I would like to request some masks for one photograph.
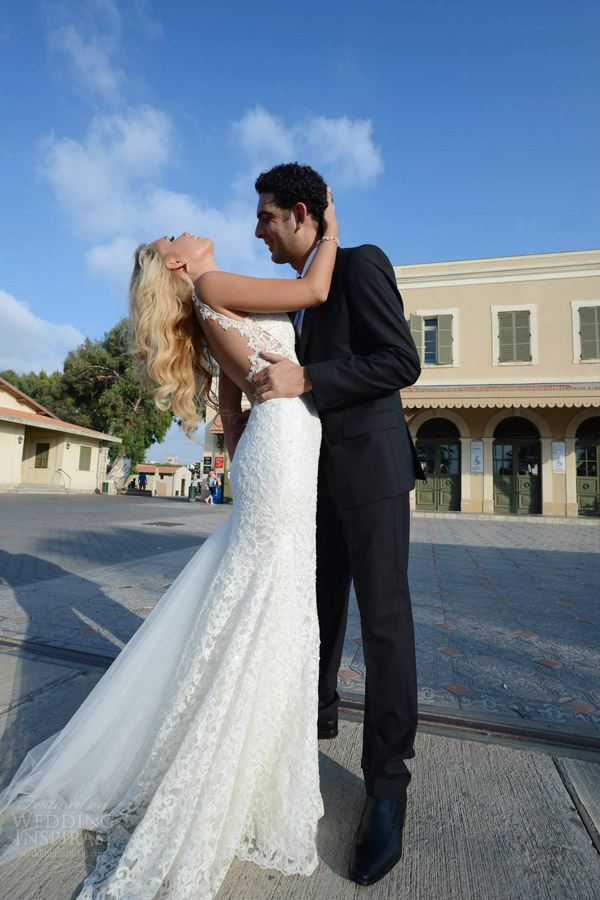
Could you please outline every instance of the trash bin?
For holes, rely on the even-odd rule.
[[[104,494],[108,494],[109,490],[109,483],[105,481],[105,482],[102,483],[102,493]]]
[[[196,498],[197,491],[197,487],[196,486],[192,484],[189,488],[188,493],[188,501],[191,502],[195,502]]]

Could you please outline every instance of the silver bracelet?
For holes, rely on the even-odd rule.
[[[334,236],[325,236],[323,237],[317,241],[317,246],[323,242],[328,241],[335,241],[337,247],[338,245],[339,247],[339,238]]]

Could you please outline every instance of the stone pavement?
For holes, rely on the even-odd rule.
[[[317,833],[318,867],[312,876],[286,876],[235,859],[216,900],[478,900],[597,900],[600,871],[598,832],[600,825],[600,764],[421,733],[417,734],[416,757],[410,762],[412,773],[402,859],[392,872],[374,886],[361,888],[347,879],[348,863],[365,791],[360,773],[361,726],[344,720],[338,739],[320,743],[320,779],[325,811]],[[75,900],[83,879],[91,871],[105,844],[95,842],[91,833],[79,833],[72,842],[58,841],[1,867],[0,900]],[[0,742],[10,744],[14,765],[27,744],[23,737],[28,731],[37,741],[64,724],[92,685],[86,674],[69,670],[50,692],[33,696],[17,728],[16,711],[0,717]],[[1,754],[0,777],[5,784],[12,769]]]
[[[600,764],[556,752],[529,751],[487,739],[467,740],[447,737],[423,724],[417,734],[403,861],[392,873],[372,888],[361,888],[346,880],[346,869],[364,791],[359,769],[361,726],[344,720],[338,740],[321,743],[321,781],[326,810],[318,834],[319,867],[311,878],[289,877],[235,861],[217,900],[404,900],[596,900],[600,876]],[[598,563],[600,530],[583,523],[563,528],[538,522],[453,520],[416,516],[413,520],[411,572],[419,667],[420,710],[453,710],[463,715],[482,714],[492,721],[521,722],[597,736],[598,714],[575,709],[572,698],[598,708]],[[58,731],[72,716],[118,652],[208,534],[230,511],[180,501],[81,496],[42,497],[0,495],[0,544],[5,550],[0,588],[0,784],[6,784],[29,748]],[[76,843],[51,845],[41,856],[23,858],[0,869],[0,900],[66,900],[74,897],[100,848],[84,835]],[[362,697],[364,670],[355,600],[350,612],[340,686],[346,697]],[[534,660],[542,658],[561,664],[555,669]]]
[[[198,537],[205,538],[230,511],[227,506],[209,508],[203,503],[188,503],[178,498],[152,498],[105,495],[37,495],[5,493],[0,495],[0,584],[13,587],[84,571],[95,566],[115,565],[124,560],[150,558],[170,550],[198,546]],[[157,520],[176,524],[159,532],[147,524]]]
[[[600,530],[595,522],[585,521],[564,526],[520,519],[505,521],[442,518],[418,514],[412,521],[410,575],[416,634],[420,710],[566,733],[600,738]],[[229,514],[229,507],[212,508],[177,500],[75,495],[38,497],[0,494],[0,636],[112,656],[124,645],[206,536]],[[364,668],[358,610],[353,596],[338,687],[345,698],[363,700]]]
[[[600,738],[600,530],[595,522],[560,525],[525,520],[448,519],[419,514],[412,519],[409,573],[414,615],[420,709],[569,734],[578,733]],[[364,660],[361,646],[359,613],[355,601],[351,606],[340,676],[340,693],[361,698],[364,693]]]

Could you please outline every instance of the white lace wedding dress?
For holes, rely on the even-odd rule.
[[[60,838],[71,838],[83,828],[104,836],[109,841],[78,896],[80,900],[206,900],[216,895],[234,856],[286,874],[310,874],[317,865],[315,834],[323,808],[318,782],[317,701],[319,635],[315,598],[315,511],[320,422],[308,398],[274,400],[254,405],[231,468],[233,512],[196,553],[65,727],[29,752],[0,799],[10,843],[3,848],[1,863]],[[218,315],[198,302],[202,315],[242,334],[250,361],[249,377],[266,363],[258,355],[263,348],[294,358],[294,328],[286,314],[248,316],[242,323]]]

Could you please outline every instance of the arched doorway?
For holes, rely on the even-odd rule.
[[[576,432],[576,479],[578,515],[600,516],[600,478],[599,474],[600,456],[600,416],[592,416],[581,423]]]
[[[524,417],[513,416],[503,419],[494,430],[493,461],[493,490],[494,512],[520,514],[535,514],[541,512],[541,456],[539,432],[535,425]]]
[[[416,485],[416,509],[448,511],[460,510],[460,484],[461,478],[459,430],[456,425],[447,419],[435,417],[428,420],[422,424],[417,433],[416,446],[417,452],[427,479],[426,484],[418,481]]]

